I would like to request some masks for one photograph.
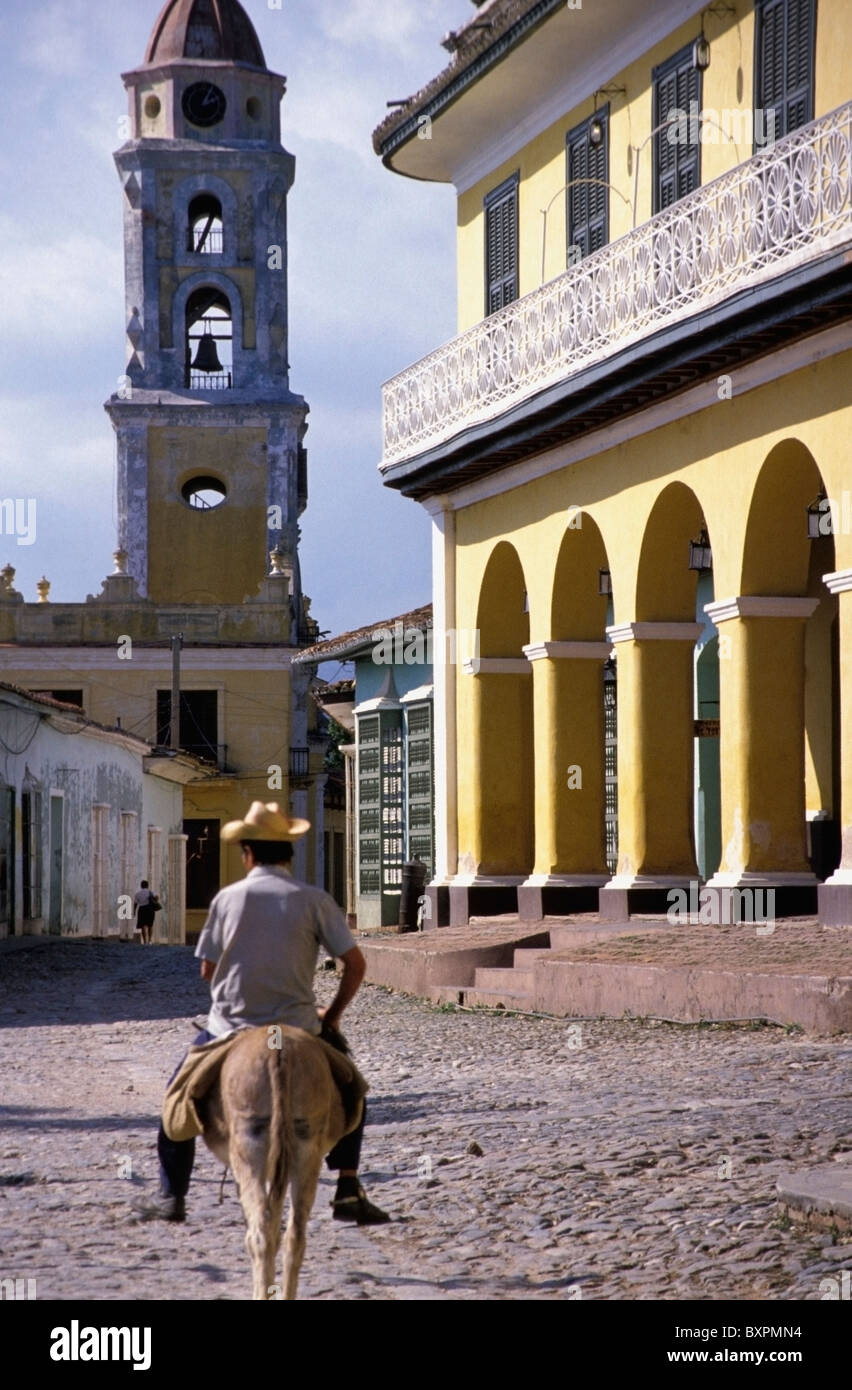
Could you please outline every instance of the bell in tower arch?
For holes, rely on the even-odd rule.
[[[221,373],[224,369],[218,355],[216,342],[208,325],[204,334],[199,340],[195,358],[191,365],[192,370],[205,373]]]

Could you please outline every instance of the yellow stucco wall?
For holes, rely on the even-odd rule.
[[[191,426],[149,430],[149,535],[158,539],[149,549],[148,592],[155,602],[208,602],[237,605],[256,593],[266,571],[265,545],[267,505],[266,436],[265,429],[230,429],[226,431]],[[180,492],[185,483],[199,474],[216,477],[227,487],[227,501],[220,507],[207,512],[193,509],[183,499]]]
[[[594,112],[592,98],[572,109],[459,197],[457,221],[458,325],[460,333],[484,317],[485,250],[483,201],[487,194],[514,173],[519,172],[519,294],[530,293],[542,283],[542,211],[553,200],[548,216],[544,268],[544,282],[566,270],[566,214],[563,187],[566,181],[566,135]],[[613,72],[602,86],[623,86],[627,91],[599,99],[610,103],[610,242],[627,233],[632,225],[635,193],[637,226],[649,218],[652,211],[652,141],[645,143],[652,129],[652,69],[699,36],[699,20],[697,15],[621,71]],[[702,110],[741,114],[729,116],[731,139],[708,121],[702,128],[701,183],[709,182],[752,155],[750,115],[754,98],[754,7],[750,0],[736,0],[737,15],[706,15],[705,32],[711,43],[711,63],[702,76]],[[845,0],[819,0],[815,70],[815,116],[823,115],[849,99],[852,64],[852,9]],[[500,67],[486,79],[496,85],[502,80]],[[435,139],[440,135],[440,121],[436,123]]]
[[[825,540],[816,565],[806,533],[806,508],[823,482],[829,496],[839,499],[850,484],[847,443],[852,427],[852,355],[849,351],[728,400],[719,400],[715,383],[707,386],[708,404],[688,417],[456,512],[457,622],[460,630],[476,628],[487,565],[498,542],[509,542],[516,551],[529,599],[529,641],[602,639],[605,618],[597,594],[598,545],[588,545],[585,576],[578,567],[571,582],[586,583],[595,623],[567,631],[564,600],[554,609],[554,578],[576,508],[599,528],[613,586],[614,622],[693,620],[696,577],[687,569],[687,544],[702,514],[713,546],[715,599],[764,594],[820,596],[821,641],[810,631],[805,707],[808,712],[806,801],[809,810],[831,807],[831,741],[819,724],[825,710],[824,686],[830,670],[828,637],[837,602],[820,587],[822,573],[852,566],[852,534]],[[478,704],[474,678],[460,670],[457,678],[459,770],[459,840],[463,871],[474,871],[485,795],[493,799],[500,778],[511,774],[498,748],[476,777],[465,753],[477,744]],[[768,691],[777,691],[778,724],[794,728],[799,699],[784,667],[797,639],[791,630],[774,654],[761,655]],[[743,754],[732,737],[722,738],[722,784],[734,785],[743,771]],[[732,650],[739,641],[759,648],[766,635],[736,633],[737,622],[719,627]],[[852,682],[852,650],[842,653],[841,681]],[[499,655],[521,655],[517,633]],[[778,797],[790,768],[778,765]],[[755,712],[743,706],[739,714],[748,725]],[[627,648],[620,649],[619,662],[628,673]],[[776,777],[769,753],[766,778]],[[537,801],[551,792],[536,786]],[[750,726],[751,737],[765,737]]]

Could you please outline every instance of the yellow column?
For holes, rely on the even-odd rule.
[[[541,920],[545,915],[598,910],[598,889],[608,878],[605,857],[605,784],[603,686],[602,663],[612,650],[606,642],[577,641],[536,643],[523,649],[532,666],[535,743],[535,795],[534,814],[535,860],[533,872],[518,889],[518,913],[523,920]]]
[[[602,664],[612,651],[606,642],[549,642],[524,648],[533,668],[535,747],[535,862],[530,887],[571,882],[600,883],[606,881],[604,814],[605,808],[604,727]]]
[[[479,658],[469,664],[474,685],[474,722],[473,785],[469,790],[473,811],[471,843],[475,882],[519,882],[529,874],[533,858],[532,800],[533,796],[532,695],[529,663],[525,659]]]
[[[761,885],[796,886],[816,883],[807,861],[804,768],[804,625],[819,604],[817,599],[775,596],[745,596],[709,604],[705,610],[719,629],[721,743],[722,861],[710,884],[715,887]]]
[[[839,814],[842,840],[841,860],[837,869],[819,889],[820,919],[827,925],[852,926],[852,568],[825,575],[823,580],[831,592],[838,595],[840,662],[840,802]]]
[[[607,629],[609,638],[617,645],[619,862],[617,875],[603,892],[609,894],[617,890],[670,888],[697,879],[694,840],[694,646],[703,629],[698,623],[635,622]]]
[[[494,915],[518,910],[518,887],[530,872],[533,860],[533,776],[532,684],[529,664],[525,658],[476,658],[462,663],[463,679],[469,682],[469,732],[459,740],[459,755],[467,758],[458,768],[458,802],[459,824],[458,872],[448,886],[450,926],[465,924],[472,915]]]

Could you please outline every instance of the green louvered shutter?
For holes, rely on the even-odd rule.
[[[609,239],[609,195],[608,182],[609,110],[606,106],[567,135],[567,262],[569,266],[607,244]],[[599,121],[604,135],[599,144],[593,144],[590,137],[592,119]]]
[[[756,11],[755,147],[770,143],[771,125],[768,113],[774,113],[774,138],[780,138],[812,120],[814,111],[814,64],[816,21],[816,0],[758,0]]]
[[[381,859],[381,728],[379,715],[359,716],[358,725],[358,837],[359,895],[379,897],[382,888]]]
[[[485,198],[486,244],[486,314],[489,315],[518,298],[518,176],[514,175]]]
[[[700,129],[697,120],[688,119],[701,111],[701,71],[694,66],[693,45],[689,44],[654,70],[653,124],[657,132],[654,138],[653,213],[662,211],[697,188],[700,183]],[[679,126],[659,129],[675,110],[680,118]],[[686,138],[671,139],[672,133]]]
[[[407,762],[407,807],[408,856],[411,860],[416,854],[427,865],[427,882],[434,875],[434,793],[432,715],[431,703],[409,707],[406,724]]]

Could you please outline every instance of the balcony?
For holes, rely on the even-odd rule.
[[[447,445],[470,430],[481,439],[489,426],[550,388],[569,385],[648,339],[716,309],[733,299],[807,266],[850,242],[852,230],[852,102],[800,129],[685,198],[533,292],[496,313],[401,373],[384,386],[384,454],[381,469],[387,472]]]
[[[310,749],[306,747],[291,747],[289,754],[289,780],[300,782],[310,778]]]

